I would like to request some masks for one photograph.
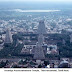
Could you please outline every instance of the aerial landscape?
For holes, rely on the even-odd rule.
[[[70,2],[47,2],[41,1],[43,2],[35,1],[29,1],[31,2],[25,1],[22,2],[18,1],[0,1],[0,68],[72,68],[72,3]]]

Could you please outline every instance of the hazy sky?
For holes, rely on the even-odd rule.
[[[0,0],[1,1],[46,1],[55,2],[53,1],[57,2],[55,1],[60,2],[72,2],[72,0]]]

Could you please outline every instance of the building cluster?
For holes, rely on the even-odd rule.
[[[72,68],[72,59],[66,58],[62,58],[59,60],[49,60],[49,62],[46,61],[48,60],[43,61],[37,60],[36,61],[27,59],[22,59],[18,58],[16,59],[0,59],[0,69],[1,67],[6,68]]]
[[[27,54],[33,54],[33,58],[32,59],[28,61],[29,60],[20,60],[22,61],[16,60],[18,61],[13,60],[14,62],[13,61],[10,65],[10,63],[5,66],[8,67],[37,67],[35,68],[40,67],[45,67],[43,68],[47,67],[54,68],[66,66],[70,67],[72,65],[69,64],[69,60],[67,59],[63,59],[62,61],[60,60],[61,61],[57,60],[49,60],[49,64],[47,63],[46,65],[44,62],[46,59],[46,55],[49,54],[53,54],[54,56],[54,54],[58,55],[59,54],[58,50],[57,45],[53,45],[55,44],[51,45],[50,44],[48,45],[45,41],[45,37],[44,39],[45,36],[43,35],[47,34],[47,33],[44,21],[42,19],[39,23],[37,31],[34,32],[38,35],[38,41],[31,41],[29,38],[29,36],[25,36],[24,39],[26,39],[22,41],[18,40],[17,39],[17,43],[24,44],[24,46],[21,51],[20,54],[24,55],[25,54],[29,55]],[[14,31],[14,35],[15,34],[14,30],[13,32],[9,30],[11,29],[7,28],[6,30],[6,34],[1,35],[0,39],[1,37],[3,39],[3,43],[0,44],[0,50],[3,49],[4,44],[11,44],[13,41],[12,36]],[[24,32],[27,33],[31,33],[29,32]],[[30,42],[27,44],[25,43]],[[11,61],[10,59],[9,61]],[[64,44],[64,41],[63,42]]]

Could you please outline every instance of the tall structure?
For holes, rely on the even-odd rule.
[[[70,36],[70,44],[72,41],[72,33]]]
[[[36,44],[35,52],[34,55],[34,59],[39,60],[45,59],[45,57],[44,52],[42,47],[44,39],[42,33],[40,36],[39,34],[38,41]]]
[[[64,39],[63,40],[62,44],[65,45],[65,43],[66,43]]]
[[[12,36],[10,30],[8,28],[6,31],[6,35],[4,43],[7,44],[12,43],[13,39],[12,41]]]
[[[38,31],[39,36],[38,39],[38,43],[37,41],[35,51],[34,55],[34,59],[38,60],[42,60],[46,58],[45,57],[44,52],[42,47],[44,40],[44,36],[42,35],[46,33],[44,22],[45,21],[41,21],[39,22]]]
[[[42,19],[39,23],[37,32],[39,33],[37,34],[46,34],[46,30],[45,25],[43,20]]]

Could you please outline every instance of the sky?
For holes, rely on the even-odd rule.
[[[71,8],[72,6],[72,0],[0,0],[0,8],[4,8],[6,7],[10,8],[8,7],[12,8],[10,7],[14,8],[12,7],[17,8],[21,8],[34,9],[34,8],[37,9],[42,9],[55,8],[63,8],[63,7],[67,8],[67,7]]]
[[[0,0],[1,1],[26,1],[24,2],[30,1],[34,1],[32,2],[36,1],[41,2],[42,1],[46,2],[44,1],[51,2],[72,2],[72,0]]]

